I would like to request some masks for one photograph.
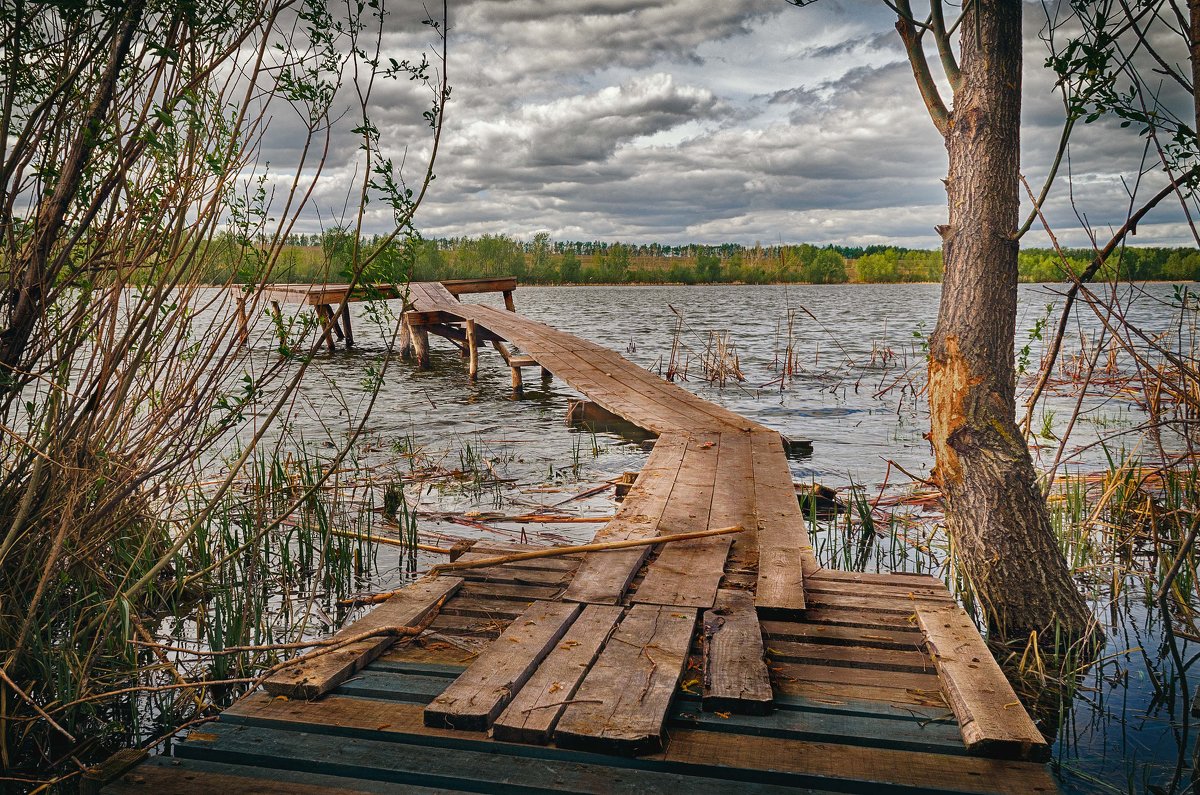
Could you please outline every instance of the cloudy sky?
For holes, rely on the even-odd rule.
[[[887,8],[867,0],[822,0],[800,9],[779,0],[451,0],[449,75],[453,90],[433,193],[418,219],[426,236],[506,234],[527,240],[543,230],[556,239],[658,242],[795,242],[937,246],[934,226],[945,221],[945,150],[922,105]],[[1129,202],[1125,185],[1136,179],[1142,146],[1133,132],[1102,123],[1080,129],[1072,143],[1070,167],[1076,208],[1099,233],[1123,222]],[[1061,130],[1062,106],[1044,66],[1046,13],[1040,3],[1027,5],[1022,169],[1036,188],[1044,178]],[[407,143],[414,161],[422,146],[419,112],[427,100],[407,84],[377,91],[384,139],[397,149]],[[407,58],[429,41],[419,0],[401,0],[389,20],[385,51]],[[1168,209],[1140,228],[1136,244],[1187,244],[1191,240],[1179,212]],[[1087,244],[1063,178],[1047,209],[1055,230],[1067,244]],[[315,195],[315,206],[329,219],[345,201],[345,190],[335,178]],[[1152,172],[1145,183],[1157,190],[1164,178]],[[1024,245],[1042,244],[1032,234]]]

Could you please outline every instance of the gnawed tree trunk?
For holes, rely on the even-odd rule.
[[[1036,631],[1043,640],[1081,638],[1088,630],[1090,615],[1055,541],[1026,442],[1016,424],[1014,348],[1017,292],[1021,70],[1021,3],[1016,0],[982,0],[968,5],[961,27],[961,80],[945,130],[949,161],[949,225],[943,228],[945,273],[938,322],[930,345],[929,386],[932,442],[936,464],[934,476],[944,494],[947,522],[959,564],[996,634],[1016,639]]]

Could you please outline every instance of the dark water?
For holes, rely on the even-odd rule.
[[[522,314],[608,346],[656,372],[668,369],[674,336],[682,349],[675,362],[689,371],[682,385],[789,436],[814,440],[813,455],[791,461],[795,479],[842,487],[857,483],[873,495],[887,482],[897,485],[929,473],[928,417],[923,400],[925,339],[934,326],[940,289],[937,285],[790,286],[521,287],[515,297]],[[533,377],[520,400],[512,396],[507,369],[495,352],[482,351],[479,382],[468,384],[464,362],[448,343],[434,337],[433,369],[422,373],[401,362],[392,364],[354,463],[403,471],[395,451],[415,447],[453,467],[469,449],[482,452],[502,481],[481,489],[429,487],[420,492],[419,507],[430,510],[526,512],[558,501],[621,473],[638,469],[647,457],[640,445],[616,435],[585,433],[564,425],[567,400],[576,394],[560,380],[544,386]],[[1100,664],[1085,667],[1066,700],[1048,683],[1037,708],[1048,726],[1059,726],[1054,761],[1067,791],[1139,792],[1172,782],[1178,758],[1185,759],[1179,790],[1190,781],[1191,736],[1181,727],[1187,698],[1144,583],[1132,574],[1114,604],[1106,590],[1096,592],[1096,609],[1105,619],[1108,641]],[[384,358],[383,334],[371,330],[364,305],[354,305],[358,349],[320,356],[290,425],[318,451],[338,443],[364,407],[363,374]],[[1067,449],[1067,472],[1100,472],[1107,466],[1105,448],[1089,444],[1106,437],[1109,453],[1135,448],[1139,436],[1131,430],[1144,416],[1135,396],[1098,394],[1086,398]],[[1020,290],[1017,350],[1029,346],[1023,393],[1037,369],[1042,345],[1035,330],[1049,303],[1063,303],[1049,286],[1024,286]],[[712,332],[728,333],[746,381],[716,387],[702,381],[700,359]],[[1166,304],[1173,294],[1170,285],[1152,285],[1126,307],[1127,318],[1150,331],[1162,331],[1179,318]],[[1076,398],[1066,392],[1048,397],[1032,426],[1047,433],[1038,455],[1048,465]],[[498,525],[497,536],[544,542],[588,540],[598,525]],[[1102,326],[1095,314],[1083,308],[1068,334],[1063,351],[1076,351]],[[937,570],[938,561],[906,552],[902,560],[884,550],[864,563]],[[429,538],[478,537],[477,529],[431,520],[421,525]],[[614,505],[606,494],[571,504],[584,516],[611,513]],[[370,586],[384,589],[405,578],[402,568],[390,565],[385,549],[382,570]],[[781,384],[779,366],[791,341],[796,373]],[[251,358],[270,356],[270,343],[263,338]],[[1182,658],[1189,663],[1195,651],[1180,639]]]

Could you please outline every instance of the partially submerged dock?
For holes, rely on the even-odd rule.
[[[652,452],[615,515],[597,534],[596,541],[646,539],[738,525],[744,530],[685,541],[490,565],[421,579],[337,634],[357,642],[289,667],[175,748],[174,757],[154,757],[111,782],[105,792],[690,792],[1056,792],[1044,763],[1050,750],[970,621],[940,581],[925,575],[852,573],[821,568],[812,553],[779,434],[658,378],[605,348],[518,315],[512,308],[513,281],[412,284],[405,301],[405,344],[427,366],[430,332],[454,341],[476,372],[480,344],[492,343],[515,374],[530,366],[562,379],[594,403],[657,436]],[[460,302],[458,295],[500,287],[507,308]],[[521,549],[480,541],[460,560],[468,562]],[[347,315],[345,293],[329,309],[326,336]]]

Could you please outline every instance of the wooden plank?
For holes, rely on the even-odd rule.
[[[744,591],[720,590],[714,607],[703,614],[704,668],[702,702],[705,711],[725,711],[761,715],[771,711],[773,695],[765,659],[761,632],[752,595]]]
[[[946,589],[945,584],[936,577],[926,574],[912,574],[900,572],[888,572],[880,573],[844,571],[824,568],[811,574],[810,580],[830,581],[879,586],[903,588],[937,588]]]
[[[924,654],[916,650],[897,650],[845,645],[824,644],[811,642],[798,643],[771,639],[769,646],[772,660],[809,664],[870,669],[885,671],[903,671],[917,673],[930,673],[934,671],[932,661]]]
[[[917,621],[926,637],[926,646],[936,665],[942,689],[959,722],[963,740],[969,752],[980,755],[1046,761],[1051,749],[1030,717],[967,614],[956,605],[944,606],[917,604]]]
[[[395,734],[387,737],[342,736],[332,743],[327,736],[279,727],[217,723],[193,734],[177,746],[177,755],[190,759],[288,769],[318,774],[372,779],[391,783],[394,791],[402,792],[411,786],[437,788],[443,791],[546,793],[557,792],[608,794],[658,793],[688,795],[703,791],[714,782],[702,775],[608,764],[603,757],[572,757],[548,760],[516,755],[510,751],[525,749],[545,754],[546,749],[517,745],[502,745],[485,741],[456,743],[448,747],[431,744],[413,736],[412,742],[400,742]],[[738,787],[738,792],[793,794],[788,787],[748,781]],[[502,748],[510,753],[496,753]]]
[[[811,606],[803,613],[803,621],[810,624],[822,624],[853,627],[904,630],[911,630],[915,628],[915,612],[908,613],[888,612],[862,609],[858,610]]]
[[[936,683],[924,688],[889,687],[884,684],[885,677],[876,676],[880,684],[868,685],[838,682],[807,681],[802,666],[789,663],[771,663],[772,680],[777,694],[806,698],[830,706],[841,706],[857,702],[867,702],[879,705],[880,709],[921,709],[949,713],[949,707]]]
[[[158,756],[119,778],[102,791],[108,795],[144,795],[148,793],[186,793],[190,795],[335,795],[383,795],[396,792],[395,784],[370,780],[279,769]],[[446,790],[423,787],[405,787],[405,792],[417,795],[433,795]]]
[[[933,673],[890,671],[884,676],[879,670],[864,669],[817,663],[810,664],[790,662],[786,660],[776,660],[769,646],[767,653],[769,667],[773,672],[777,669],[785,671],[790,678],[802,681],[873,686],[879,685],[922,691],[939,692],[939,678]]]
[[[486,279],[457,279],[443,280],[439,282],[451,296],[470,294],[512,291],[517,289],[517,279],[513,277],[499,277]]]
[[[840,745],[862,745],[915,752],[932,752],[965,756],[957,728],[949,723],[921,723],[861,714],[825,713],[779,710],[767,715],[743,715],[731,712],[716,715],[704,713],[696,702],[681,702],[673,708],[669,726],[672,730],[679,725],[725,734],[783,737],[800,740],[834,742]]]
[[[666,546],[650,564],[645,577],[631,599],[636,603],[642,603],[709,608],[713,605],[731,540],[727,535],[674,543]],[[659,535],[725,526],[716,524],[712,519],[711,509],[717,484],[721,445],[728,435],[697,434],[691,439],[658,526]]]
[[[489,645],[468,669],[425,709],[425,725],[480,731],[486,730],[533,673],[552,648],[563,636],[580,611],[580,606],[572,603],[539,601],[534,603],[503,632],[497,641]]]
[[[905,630],[794,622],[763,621],[761,625],[769,644],[779,641],[802,643],[806,642],[823,644],[859,646],[910,651],[918,651],[923,647],[924,635],[915,628]]]
[[[694,609],[635,604],[628,612],[582,683],[573,701],[563,712],[554,734],[557,745],[631,755],[660,750],[664,742],[662,733],[667,711],[686,662],[697,615]]]
[[[350,644],[344,647],[287,667],[263,682],[264,689],[271,694],[305,698],[315,698],[331,690],[378,656],[397,639],[393,636],[380,635]],[[334,635],[334,639],[351,637],[373,630],[394,627],[409,627],[419,625],[462,585],[463,579],[452,577],[421,579],[400,590],[381,605]]]
[[[664,507],[672,489],[687,447],[687,438],[681,435],[673,434],[660,438],[618,512],[616,518],[596,533],[595,541],[612,541],[656,536]],[[566,601],[602,604],[615,604],[619,602],[651,547],[588,553],[562,597]]]
[[[755,487],[756,523],[759,558],[755,602],[759,610],[788,612],[804,610],[806,606],[804,579],[806,567],[815,571],[815,561],[811,562],[811,546],[791,483],[791,476],[778,434],[772,433],[754,433],[752,437],[752,456]]]
[[[851,792],[891,791],[896,787],[924,792],[1016,793],[1054,792],[1058,791],[1044,766],[1029,763],[936,753],[916,753],[869,746],[807,741],[784,737],[743,735],[673,724],[669,746],[661,753],[632,760],[609,756],[604,761],[615,769],[624,766],[640,769],[684,771],[718,777],[705,782],[697,792],[736,790],[739,782],[768,780],[793,787],[820,786]],[[263,694],[252,694],[223,715],[222,722],[291,727],[323,737],[325,746],[335,746],[346,736],[380,737],[398,744],[421,743],[436,747],[490,749],[494,755],[511,755],[528,765],[533,758],[543,765],[581,760],[578,752],[501,743],[481,735],[424,727],[421,707],[415,704],[344,697],[332,694],[318,704],[273,699]]]
[[[620,606],[587,605],[561,641],[555,647],[493,725],[493,736],[499,740],[543,744],[547,744],[564,708],[573,698],[582,680],[594,662],[623,612]]]

